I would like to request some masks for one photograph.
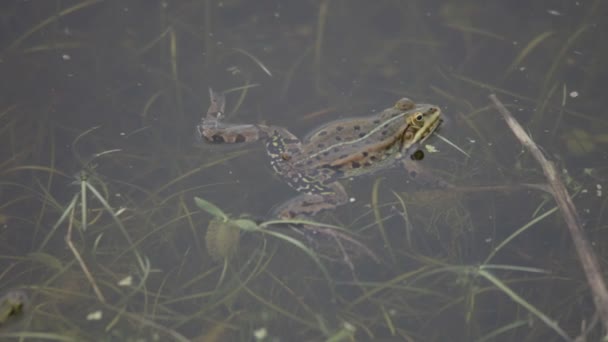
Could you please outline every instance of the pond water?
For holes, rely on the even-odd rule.
[[[605,331],[568,229],[550,193],[540,165],[517,140],[487,96],[495,93],[560,171],[601,268],[608,269],[605,181],[607,177],[608,116],[604,82],[608,79],[607,4],[602,0],[513,2],[508,0],[478,1],[311,0],[307,1],[186,0],[182,1],[130,0],[27,1],[11,0],[0,5],[0,294],[0,340],[112,341],[473,341],[598,340]],[[196,128],[210,108],[209,88],[227,96],[219,125],[242,124],[244,128],[277,126],[300,138],[329,122],[378,114],[404,97],[441,108],[443,123],[424,143],[414,145],[423,158],[405,158],[415,171],[397,164],[360,177],[356,173],[339,180],[347,195],[346,204],[304,218],[318,223],[273,223],[275,209],[298,194],[272,167],[262,139],[238,144],[213,144],[196,140]],[[283,153],[278,159],[288,163],[291,155]],[[358,142],[370,147],[365,135]]]

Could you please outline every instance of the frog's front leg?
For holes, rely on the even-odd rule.
[[[347,202],[347,194],[341,183],[335,182],[328,185],[323,185],[319,183],[311,183],[309,189],[305,192],[293,198],[278,206],[273,212],[273,216],[283,219],[305,218],[313,216],[321,211],[333,209]],[[300,188],[299,191],[305,191]],[[293,186],[296,184],[290,184]]]
[[[411,179],[419,183],[436,188],[444,189],[455,187],[445,180],[438,176],[431,170],[423,165],[420,160],[414,160],[408,157],[406,157],[401,160],[401,164],[408,174]]]
[[[253,142],[261,139],[267,137],[267,133],[268,127],[262,125],[246,124],[228,124],[222,122],[225,108],[225,96],[221,93],[216,92],[210,89],[210,105],[206,114],[196,128],[196,136],[197,140],[213,143],[238,143]]]

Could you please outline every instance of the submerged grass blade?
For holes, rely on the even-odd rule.
[[[502,334],[510,331],[520,327],[528,325],[530,323],[526,320],[520,320],[516,321],[501,327],[481,337],[474,342],[477,342],[496,341],[496,337]]]
[[[550,328],[567,341],[573,341],[568,334],[560,328],[557,322],[553,320],[528,302],[513,291],[507,285],[490,273],[482,269],[478,269],[477,273],[484,278],[489,281],[493,284],[504,293],[509,296],[512,300],[525,308],[529,312],[538,318]]]
[[[41,332],[22,331],[16,332],[0,333],[0,338],[17,338],[21,340],[26,339],[30,339],[42,341],[49,341],[72,342],[77,342],[82,340],[80,338],[68,336],[64,334],[49,333]]]
[[[242,54],[248,57],[256,63],[267,75],[271,77],[273,76],[269,69],[266,67],[264,63],[262,63],[260,59],[248,52],[242,49],[238,48],[233,48],[233,50]]]
[[[225,222],[229,219],[227,215],[218,207],[214,204],[199,197],[195,197],[194,199],[196,206],[205,211],[216,218],[218,218]]]
[[[404,200],[403,199],[397,192],[393,191],[392,192],[393,194],[397,199],[401,205],[402,211],[399,215],[403,218],[405,225],[405,230],[406,240],[409,247],[413,247],[412,240],[412,233],[413,229],[414,229],[408,214],[407,207]]]
[[[266,229],[260,230],[265,234],[272,236],[280,240],[282,240],[296,247],[301,250],[312,259],[319,268],[328,282],[332,295],[335,295],[334,288],[334,282],[329,273],[327,269],[323,264],[321,260],[317,254],[311,249],[298,240],[292,237],[285,234]]]
[[[61,19],[62,17],[95,4],[105,0],[87,0],[89,1],[84,1],[61,11],[55,15],[51,16],[28,30],[7,47],[5,51],[10,51],[14,49],[20,45],[24,41],[28,38],[35,33],[39,31],[48,25],[53,23]]]
[[[555,33],[554,31],[545,31],[532,39],[520,52],[509,67],[506,70],[503,79],[506,79],[521,63],[532,51],[544,41]]]
[[[492,38],[498,40],[505,40],[505,37],[489,31],[471,26],[460,24],[450,23],[452,24],[446,24],[446,26],[451,28],[465,33],[469,33],[485,37]]]
[[[100,202],[112,218],[119,228],[122,234],[125,239],[132,247],[133,253],[137,260],[139,264],[141,271],[146,269],[145,263],[138,250],[136,246],[134,246],[131,238],[129,234],[123,224],[109,204],[101,194],[97,190],[93,185],[88,182],[85,183],[87,187]]]
[[[497,246],[493,249],[491,253],[487,256],[483,263],[484,264],[488,263],[497,253],[511,241],[524,232],[533,226],[558,210],[559,208],[555,207],[543,214],[530,221],[522,227],[518,229],[505,239]]]
[[[550,67],[546,74],[543,84],[542,89],[546,90],[548,86],[551,82],[557,69],[561,65],[562,61],[566,54],[571,50],[572,46],[580,36],[584,32],[592,26],[586,25],[582,25],[571,35],[568,38],[564,43],[560,51],[556,54]]]
[[[434,135],[449,145],[469,158],[471,157],[469,153],[468,153],[458,146],[452,142],[448,139],[439,134],[440,133],[435,132]]]
[[[316,37],[314,47],[314,58],[313,65],[315,72],[315,86],[317,91],[321,92],[321,66],[322,52],[325,32],[325,28],[328,16],[329,8],[329,0],[322,0],[319,5],[319,11],[317,17],[318,18],[316,32]]]
[[[60,217],[50,230],[46,235],[44,239],[38,248],[38,251],[41,251],[45,249],[46,245],[52,237],[57,230],[60,225],[66,220],[72,211],[77,202],[80,194],[76,193],[73,197],[69,204],[65,209]]]
[[[374,182],[372,192],[372,197],[371,201],[375,220],[377,226],[384,243],[385,248],[387,248],[390,256],[393,262],[396,262],[396,258],[390,242],[385,229],[379,208],[378,203],[378,196],[379,186],[383,178],[379,178]]]

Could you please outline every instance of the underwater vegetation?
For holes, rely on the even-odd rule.
[[[291,2],[226,0],[144,1],[81,0],[9,1],[0,5],[0,323],[1,341],[515,341],[600,341],[607,338],[608,318],[604,284],[608,257],[605,183],[607,176],[605,97],[608,4],[600,0],[565,2],[462,1],[320,0]],[[236,134],[263,134],[266,128],[283,128],[309,145],[304,155],[324,160],[323,132],[333,139],[331,147],[359,154],[331,160],[347,195],[335,206],[330,195],[315,203],[314,216],[278,217],[274,213],[297,192],[283,182],[277,169],[302,156],[287,148],[270,160],[264,144],[201,144],[194,133],[210,106],[209,87],[228,97],[220,120],[207,122]],[[379,114],[405,97],[441,108],[441,121],[421,144],[407,144],[414,127],[427,127],[411,115],[391,137],[408,153],[409,169],[397,166],[360,174],[354,171],[372,156],[360,146],[384,149],[383,125],[373,123],[353,141],[342,120]],[[320,185],[337,174],[326,171],[311,183]],[[297,146],[285,135],[274,147]]]

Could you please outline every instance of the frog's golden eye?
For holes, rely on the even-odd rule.
[[[399,100],[398,100],[395,106],[398,110],[404,111],[409,110],[415,107],[415,103],[411,100],[407,98],[403,98]]]
[[[415,117],[415,120],[419,122],[422,122],[424,118],[423,114],[422,113],[418,113]]]

